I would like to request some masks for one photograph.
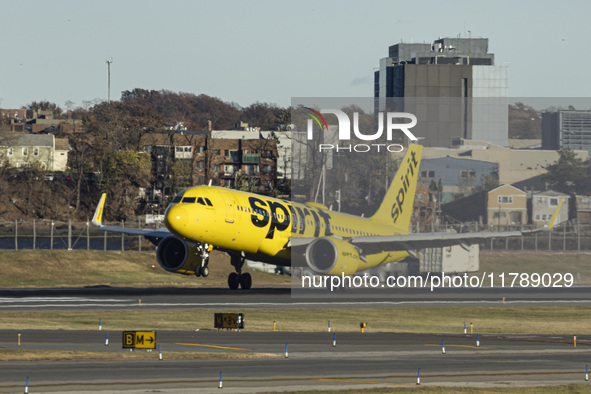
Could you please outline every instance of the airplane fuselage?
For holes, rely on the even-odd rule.
[[[291,238],[305,238],[336,237],[346,239],[354,237],[400,234],[405,232],[392,226],[378,223],[367,218],[332,211],[320,204],[311,203],[302,204],[265,196],[213,186],[199,186],[189,188],[177,195],[165,212],[165,222],[168,229],[177,236],[188,241],[206,243],[213,245],[220,250],[242,252],[249,258],[281,265],[290,265],[292,254],[288,245]],[[396,261],[406,257],[408,253],[400,252],[386,252],[367,256],[366,268],[392,261]]]

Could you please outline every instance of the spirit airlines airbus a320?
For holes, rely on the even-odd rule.
[[[241,270],[246,259],[286,266],[301,262],[317,273],[327,275],[351,275],[358,271],[401,260],[420,249],[428,247],[441,247],[459,244],[468,249],[469,244],[478,243],[491,238],[523,235],[521,231],[472,233],[409,233],[410,222],[421,157],[422,145],[411,144],[381,205],[373,216],[366,218],[332,211],[323,205],[315,203],[302,204],[250,193],[212,186],[197,186],[186,189],[176,196],[165,212],[165,229],[131,229],[103,226],[101,220],[106,197],[103,193],[92,222],[103,230],[144,236],[157,246],[157,262],[167,271],[188,275],[209,276],[209,252],[214,248],[229,254],[236,272],[229,275],[228,284],[231,289],[249,289],[252,283],[251,276]]]

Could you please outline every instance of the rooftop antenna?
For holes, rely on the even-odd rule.
[[[108,66],[108,103],[110,103],[110,99],[111,83],[111,78],[110,67],[112,62],[113,64],[113,59],[111,56],[110,60],[108,59],[107,58],[106,62]]]

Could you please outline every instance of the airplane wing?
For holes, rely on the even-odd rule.
[[[104,226],[102,223],[102,216],[107,193],[103,193],[92,218],[92,222],[99,230],[103,231],[143,236],[151,240],[158,240],[171,235],[170,231],[166,228],[152,229],[145,228],[147,229],[130,228],[111,226]]]
[[[402,235],[362,236],[346,238],[351,244],[360,248],[363,254],[368,254],[377,253],[383,251],[406,251],[410,252],[426,248],[459,245],[467,250],[471,244],[481,243],[494,238],[499,238],[516,237],[552,229],[554,225],[563,201],[562,200],[547,225],[540,229],[523,231],[487,232],[460,233],[444,232],[420,233],[414,233]],[[288,243],[288,247],[296,248],[306,246],[314,241],[317,238],[302,238],[292,237]]]

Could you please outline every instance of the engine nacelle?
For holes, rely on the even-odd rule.
[[[198,246],[196,245],[189,244],[183,240],[174,236],[170,236],[163,239],[158,245],[156,252],[157,260],[160,266],[167,271],[187,275],[194,275],[196,270],[202,263],[202,257]]]
[[[322,237],[309,244],[306,249],[306,262],[311,269],[320,274],[335,275],[341,275],[350,276],[356,272],[361,261],[358,250],[348,242],[340,239],[326,237]]]

